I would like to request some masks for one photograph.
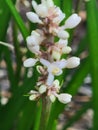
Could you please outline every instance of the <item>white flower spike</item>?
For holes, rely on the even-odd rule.
[[[53,0],[41,0],[41,3],[39,4],[34,0],[32,1],[32,5],[35,11],[35,13],[33,12],[29,12],[26,14],[28,19],[32,22],[38,24],[39,29],[34,30],[30,33],[32,34],[26,38],[27,44],[28,49],[33,53],[35,54],[35,58],[30,58],[24,61],[24,63],[23,63],[25,67],[31,67],[35,66],[38,61],[42,64],[38,67],[37,65],[37,69],[40,75],[36,84],[36,90],[32,90],[29,94],[30,94],[29,99],[33,101],[37,99],[46,97],[46,96],[51,100],[49,101],[53,102],[57,99],[56,98],[62,103],[65,104],[70,102],[72,97],[70,94],[64,93],[59,93],[61,87],[60,83],[56,78],[56,76],[60,76],[63,72],[63,69],[69,69],[77,67],[80,63],[80,59],[77,57],[73,57],[66,59],[64,59],[65,54],[67,54],[71,52],[72,50],[70,46],[68,46],[68,39],[70,35],[69,34],[67,31],[67,29],[71,29],[75,27],[80,23],[81,19],[76,13],[73,14],[66,20],[64,25],[61,25],[61,23],[65,18],[66,16],[59,7],[55,6]],[[58,39],[59,38],[58,42],[54,40]]]

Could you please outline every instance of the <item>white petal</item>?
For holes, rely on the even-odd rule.
[[[31,67],[35,65],[38,60],[39,59],[28,58],[30,59],[25,60],[23,63],[24,67]]]
[[[32,12],[30,12],[26,13],[27,18],[31,21],[31,22],[36,23],[42,24],[42,22],[39,18],[38,15]]]
[[[56,62],[55,62],[58,67],[62,69],[65,68],[66,64],[66,60],[64,59],[61,60]]]
[[[75,27],[80,23],[81,19],[81,17],[76,14],[72,14],[65,22],[65,28],[69,28],[70,29]]]
[[[40,61],[44,66],[49,67],[50,66],[50,62],[49,61],[42,58],[41,57]]]
[[[54,74],[53,76],[50,72],[48,75],[47,82],[46,81],[47,85],[51,86],[49,85],[52,85],[54,78]]]
[[[70,94],[59,94],[57,97],[60,102],[65,104],[70,102],[72,97]]]
[[[32,100],[34,101],[36,99],[37,95],[35,94],[33,94],[29,96],[29,100],[33,101]]]
[[[32,5],[35,11],[36,11],[36,10],[38,6],[36,2],[37,1],[32,0]]]
[[[68,59],[67,60],[66,68],[73,68],[77,67],[80,63],[80,58],[76,57],[72,57]]]
[[[28,47],[29,46],[35,45],[39,44],[39,43],[36,37],[31,35],[32,36],[28,36],[26,39]]]
[[[59,30],[57,36],[58,34],[58,37],[62,39],[66,39],[69,38],[69,33],[68,32],[63,30]]]

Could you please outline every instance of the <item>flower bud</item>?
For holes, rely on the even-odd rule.
[[[49,97],[52,103],[53,102],[57,99],[56,98],[52,93]]]
[[[65,94],[61,93],[63,94],[59,94],[57,97],[60,102],[65,104],[70,102],[72,97],[70,94]]]
[[[56,51],[53,51],[52,54],[52,58],[56,60],[60,60],[61,55],[60,52]]]
[[[81,19],[81,17],[76,14],[72,14],[65,22],[64,28],[69,28],[70,29],[75,27],[80,23]]]
[[[66,67],[67,68],[73,68],[77,67],[80,63],[80,58],[76,57],[72,57],[68,59],[67,58]]]
[[[59,38],[64,39],[70,38],[69,37],[69,33],[67,31],[61,30],[57,32],[59,33],[57,34]]]
[[[67,46],[66,46],[62,48],[62,52],[65,54],[69,54],[71,51],[72,50],[71,47]]]
[[[39,18],[38,15],[32,12],[30,12],[26,13],[27,18],[31,21],[31,22],[36,23],[42,24],[42,22]]]
[[[47,89],[46,86],[47,85],[41,85],[39,88],[39,93],[43,94],[44,93],[45,93]]]
[[[31,67],[35,65],[38,60],[39,59],[28,58],[28,59],[24,61],[23,65],[25,66],[23,67]]]
[[[37,97],[37,95],[35,94],[33,94],[29,96],[29,100],[33,101],[32,100],[34,101]]]

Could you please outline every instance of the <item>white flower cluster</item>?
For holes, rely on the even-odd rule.
[[[49,96],[50,99],[53,103],[57,97],[59,101],[63,103],[67,103],[71,101],[71,95],[66,93],[58,94],[60,89],[59,81],[56,78],[55,80],[55,76],[58,76],[62,74],[64,68],[73,68],[77,67],[80,63],[80,59],[77,57],[73,57],[66,59],[62,58],[62,54],[64,58],[64,55],[70,53],[72,49],[68,46],[68,42],[69,34],[67,31],[67,29],[71,29],[75,27],[80,23],[81,19],[77,14],[73,14],[65,21],[64,25],[61,26],[60,24],[63,19],[64,21],[65,15],[60,9],[60,8],[54,5],[53,0],[41,0],[41,4],[37,4],[36,1],[32,0],[32,5],[35,11],[35,13],[33,12],[29,12],[26,14],[28,19],[32,22],[38,24],[38,29],[35,30],[31,32],[31,35],[27,37],[27,46],[30,51],[35,54],[35,58],[30,58],[24,61],[24,66],[26,67],[30,67],[34,66],[38,62],[42,65],[38,66],[37,67],[38,72],[42,75],[39,78],[37,83],[36,86],[37,91],[33,90],[30,91],[30,95],[29,99],[31,100],[35,100],[42,96],[42,95],[47,96]],[[54,37],[60,38],[59,39],[56,43]]]

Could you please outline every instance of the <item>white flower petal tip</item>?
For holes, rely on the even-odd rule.
[[[37,98],[36,94],[33,94],[29,96],[29,100],[33,101],[36,100],[36,96]]]
[[[57,97],[60,102],[64,104],[71,102],[71,100],[72,96],[69,94],[59,94]]]
[[[72,14],[65,22],[65,23],[64,27],[67,28],[71,29],[72,28],[76,27],[80,22],[81,21],[81,17],[76,14]]]
[[[66,68],[73,68],[77,67],[80,63],[80,58],[76,57],[72,57],[68,59],[67,60]]]
[[[39,88],[39,93],[41,94],[45,93],[47,89],[46,85],[41,85]]]
[[[61,30],[60,30],[57,35],[58,35],[58,37],[62,39],[66,39],[69,38],[69,33],[67,31]]]
[[[43,22],[39,19],[38,15],[32,12],[27,12],[29,13],[26,13],[27,18],[32,22],[35,23],[43,24]]]
[[[47,0],[47,4],[48,8],[55,6],[54,5],[53,0]]]
[[[49,97],[51,101],[51,102],[55,102],[56,98],[52,93]]]
[[[23,62],[24,67],[31,67],[35,65],[38,60],[39,59],[34,59],[30,58],[26,60]]]

